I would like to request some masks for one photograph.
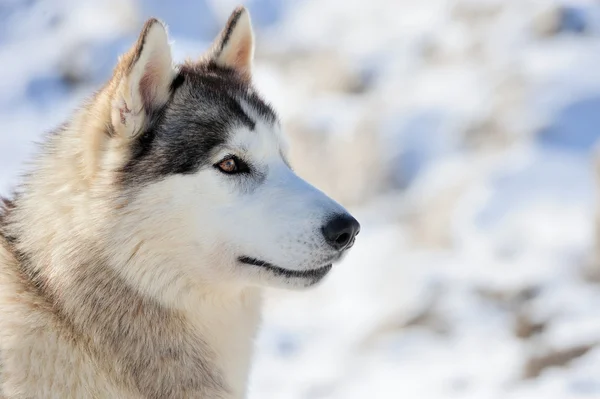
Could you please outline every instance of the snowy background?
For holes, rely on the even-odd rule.
[[[596,179],[595,142],[600,134],[600,2],[590,0],[247,0],[257,34],[256,85],[278,109],[293,145],[293,160],[300,174],[350,208],[362,223],[362,232],[353,251],[318,289],[304,293],[270,292],[251,382],[251,399],[458,398],[600,398],[600,239],[596,239]],[[108,78],[116,59],[133,42],[145,18],[155,15],[169,24],[177,60],[200,55],[220,29],[237,0],[138,1],[128,0],[0,0],[0,193],[7,194],[18,181],[18,171],[34,150],[33,142],[65,119],[76,105]]]

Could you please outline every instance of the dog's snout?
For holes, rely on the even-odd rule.
[[[337,250],[344,250],[353,244],[356,236],[360,230],[360,225],[358,221],[348,214],[339,214],[332,218],[323,226],[322,231],[326,242],[331,246]]]

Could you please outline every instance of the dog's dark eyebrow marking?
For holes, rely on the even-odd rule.
[[[236,99],[232,98],[231,101],[230,105],[231,109],[236,115],[242,123],[248,127],[252,132],[255,128],[256,122],[249,117],[246,113],[241,105]]]

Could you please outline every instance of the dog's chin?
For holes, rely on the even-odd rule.
[[[307,288],[314,286],[321,282],[324,278],[332,269],[332,263],[326,263],[325,265],[314,268],[303,270],[294,270],[281,267],[262,260],[245,256],[242,256],[237,259],[244,267],[255,267],[259,272],[261,282],[265,285],[278,287],[298,289]]]

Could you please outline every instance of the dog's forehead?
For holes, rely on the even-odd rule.
[[[241,80],[231,71],[213,68],[209,65],[202,67],[181,66],[179,74],[179,78],[175,80],[174,98],[171,106],[191,110],[196,117],[218,117],[231,123],[240,122],[250,125],[259,119],[270,124],[278,124],[278,119],[276,113],[258,94],[252,85],[248,82]]]

